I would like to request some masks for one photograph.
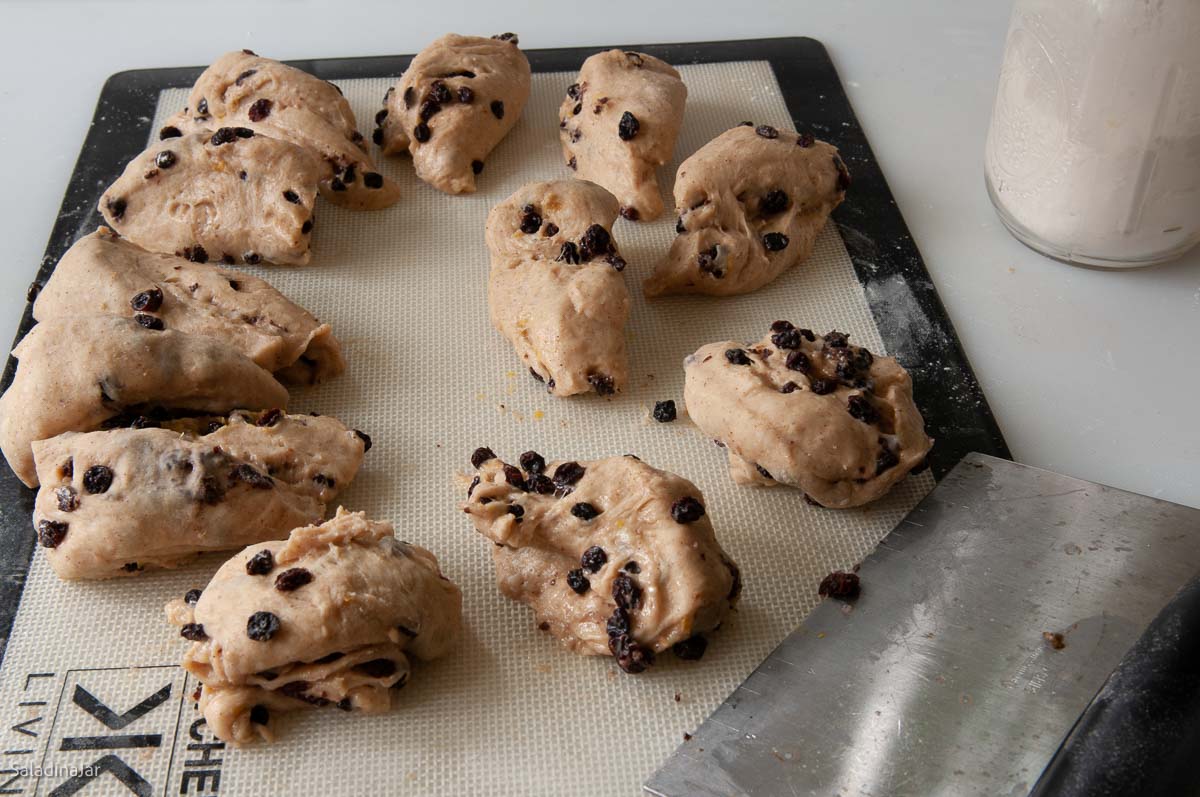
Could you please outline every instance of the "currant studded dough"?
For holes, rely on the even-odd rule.
[[[490,38],[446,34],[417,54],[396,85],[384,97],[384,108],[376,117],[375,141],[382,146],[385,155],[409,151],[418,178],[450,195],[475,191],[475,178],[483,169],[486,158],[518,121],[530,94],[531,70],[514,34],[508,33]]]
[[[168,122],[165,129],[189,132],[199,129],[212,132],[222,127],[238,126],[304,147],[315,154],[321,162],[321,195],[330,202],[353,209],[380,209],[394,204],[399,197],[398,185],[378,172],[366,150],[349,104],[335,85],[283,63],[243,50],[222,55],[200,75],[190,92],[186,109]]]
[[[13,471],[28,487],[38,485],[31,444],[68,431],[92,431],[123,413],[141,414],[145,408],[164,408],[206,413],[226,413],[236,408],[261,409],[287,406],[287,390],[256,363],[219,341],[108,314],[82,314],[77,316],[52,318],[35,325],[12,352],[19,362],[12,384],[0,399],[0,448]]]
[[[407,684],[410,655],[425,661],[444,656],[455,647],[462,631],[461,592],[440,572],[436,558],[427,549],[396,540],[390,523],[367,520],[365,514],[339,511],[326,523],[295,529],[285,542],[270,542],[248,547],[223,565],[200,594],[194,591],[166,606],[167,617],[192,644],[181,665],[203,683],[199,704],[209,728],[222,740],[238,743],[274,739],[277,713],[313,707],[335,707],[348,712],[381,713],[391,708],[391,693]]]
[[[560,109],[560,131],[565,159],[579,178],[595,182],[615,195],[621,206],[621,215],[630,220],[653,220],[662,214],[663,206],[655,170],[670,160],[682,121],[687,90],[677,71],[668,64],[650,55],[611,49],[586,59],[575,83],[570,86]]]
[[[620,390],[626,384],[628,371],[624,327],[629,314],[630,300],[621,272],[626,264],[618,252],[610,231],[618,210],[617,202],[606,190],[586,181],[565,180],[526,185],[490,211],[485,235],[491,255],[488,298],[492,324],[513,344],[525,367],[557,397],[594,391],[604,396]]]
[[[38,321],[99,312],[159,319],[166,328],[222,341],[290,384],[314,384],[341,374],[345,367],[340,345],[328,324],[322,324],[263,280],[238,271],[193,263],[182,258],[145,251],[103,227],[79,240],[63,256],[34,304],[34,316]]]
[[[269,412],[165,421],[160,428],[130,428],[82,433],[69,432],[32,444],[40,487],[35,503],[34,528],[53,568],[62,579],[98,579],[139,572],[148,567],[173,567],[201,552],[239,548],[261,541],[284,538],[294,528],[322,520],[327,505],[354,480],[363,457],[366,439],[332,418]]]
[[[810,136],[766,126],[739,126],[716,137],[680,165],[674,188],[676,211],[680,215],[672,248],[643,286],[647,297],[682,292],[724,296],[751,292],[769,283],[791,267],[809,257],[816,239],[832,211],[843,199],[851,178],[835,148]]]
[[[703,635],[716,629],[734,608],[741,590],[740,570],[718,545],[700,490],[686,479],[652,467],[630,455],[580,462],[547,462],[533,451],[522,454],[520,467],[503,463],[488,449],[478,449],[471,461],[478,470],[463,507],[478,531],[495,544],[492,550],[499,589],[507,597],[531,606],[538,624],[572,651],[589,655],[612,655],[624,671],[636,674],[654,662],[655,655],[672,647],[681,658],[700,658],[708,644]]]
[[[111,228],[145,250],[179,255],[198,263],[210,261],[302,265],[309,262],[314,203],[322,173],[321,161],[308,149],[239,126],[197,131],[157,142],[128,163],[122,175],[103,194],[98,207]]]
[[[729,340],[705,345],[685,360],[685,399],[689,416],[703,432],[727,447],[731,476],[736,482],[767,485],[781,483],[797,487],[823,506],[837,508],[858,506],[879,498],[924,461],[932,445],[913,399],[911,377],[892,357],[873,356],[868,350],[849,344],[846,335],[833,331],[822,337],[779,320],[762,340],[750,347]]]

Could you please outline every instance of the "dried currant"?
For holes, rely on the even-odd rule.
[[[582,555],[580,561],[582,568],[591,573],[596,573],[607,563],[608,559],[606,552],[599,546],[590,546]]]
[[[114,479],[114,473],[109,467],[102,465],[95,465],[88,468],[83,475],[83,487],[85,491],[90,494],[98,494],[106,492],[111,486]]]
[[[680,524],[685,524],[695,522],[705,515],[705,508],[699,500],[691,496],[685,496],[674,501],[671,507],[671,514],[673,519]]]
[[[268,642],[279,630],[280,624],[279,618],[271,612],[259,611],[249,617],[247,623],[247,636],[254,641]]]
[[[247,560],[245,568],[248,575],[265,575],[271,572],[274,567],[274,559],[272,551],[268,549],[263,549]]]
[[[496,457],[495,453],[488,447],[478,447],[472,454],[470,460],[473,467],[477,469],[486,462]]]
[[[295,567],[282,571],[276,578],[274,585],[275,589],[282,592],[288,592],[293,591],[312,582],[313,578],[313,574],[309,570],[299,567]]]
[[[618,125],[618,134],[621,140],[628,141],[636,137],[640,129],[640,124],[637,118],[629,111],[625,111],[620,118]]]
[[[535,451],[527,451],[520,455],[519,462],[522,469],[531,474],[539,474],[544,473],[546,465],[545,459]]]

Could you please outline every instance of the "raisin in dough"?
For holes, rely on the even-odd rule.
[[[647,297],[683,292],[724,296],[756,291],[811,254],[815,240],[834,208],[843,200],[850,176],[834,147],[809,135],[743,124],[716,137],[680,165],[674,188],[676,210],[680,217],[669,253],[643,285]]]
[[[631,220],[654,220],[664,211],[655,170],[671,159],[683,117],[687,90],[675,68],[653,56],[613,49],[588,57],[560,109],[560,135],[566,161],[580,178],[597,183],[613,193],[621,205],[621,216]]]
[[[309,262],[314,203],[321,174],[320,161],[309,150],[269,136],[257,135],[247,128],[224,127],[214,131],[201,130],[156,143],[129,162],[120,178],[102,194],[99,207],[109,226],[139,246],[152,251],[176,254],[200,263],[211,261],[302,265]]]
[[[384,97],[384,109],[377,115],[375,139],[386,155],[410,151],[417,177],[449,195],[475,192],[475,177],[482,169],[486,158],[518,121],[530,94],[531,72],[528,60],[518,47],[517,37],[511,34],[490,38],[447,34],[436,40],[418,54],[396,84]]]
[[[685,360],[685,399],[689,416],[705,434],[727,447],[732,478],[739,483],[770,484],[781,483],[797,487],[823,506],[834,508],[855,507],[877,499],[923,462],[932,445],[913,399],[911,377],[893,358],[878,356],[848,343],[844,334],[831,332],[822,337],[778,320],[764,339],[749,347],[730,341],[707,344]]]
[[[334,706],[347,711],[378,713],[390,709],[392,691],[404,686],[409,675],[409,655],[425,661],[442,657],[455,647],[462,631],[461,592],[439,570],[437,559],[427,550],[395,539],[391,523],[370,521],[363,513],[348,513],[339,508],[337,515],[323,524],[294,529],[287,541],[252,545],[223,564],[192,606],[186,598],[167,604],[167,616],[192,643],[181,665],[203,683],[199,706],[211,730],[221,739],[238,743],[273,739],[275,714],[314,706]]]
[[[210,337],[228,344],[288,384],[314,384],[339,375],[346,368],[340,345],[328,324],[324,324],[259,278],[238,271],[194,263],[174,256],[147,252],[103,227],[77,241],[62,257],[49,280],[39,293],[32,313],[37,321],[97,312],[131,316],[140,313],[159,318],[168,329]]]
[[[188,107],[163,127],[169,136],[175,131],[214,130],[227,126],[242,126],[260,134],[288,141],[312,151],[322,160],[321,193],[326,200],[352,209],[382,209],[397,202],[400,190],[395,182],[379,173],[365,149],[351,108],[336,85],[283,63],[243,50],[224,54],[205,70],[194,85],[188,99]]]
[[[35,504],[34,527],[51,565],[62,579],[98,579],[138,572],[147,567],[173,567],[199,553],[240,548],[261,541],[284,538],[292,529],[324,519],[326,505],[354,480],[364,455],[365,439],[332,418],[268,413],[236,413],[228,417],[167,422],[160,428],[132,428],[80,433],[70,432],[32,444],[40,487]]]
[[[617,202],[606,190],[585,181],[567,180],[526,185],[492,210],[487,221],[486,238],[491,255],[488,297],[492,323],[512,344],[526,367],[555,396],[568,396],[593,390],[605,396],[625,386],[628,372],[624,326],[629,316],[630,300],[621,272],[625,266],[609,233],[618,210]]]
[[[261,409],[287,406],[288,392],[270,373],[222,342],[169,329],[147,329],[132,319],[106,314],[83,314],[71,317],[52,318],[36,325],[11,353],[19,361],[12,384],[0,399],[0,448],[15,474],[29,487],[38,485],[31,444],[68,431],[94,431],[111,418],[146,407],[159,407],[222,414],[236,408]]]
[[[704,634],[717,629],[737,603],[741,584],[738,568],[718,544],[699,489],[686,479],[651,467],[630,454],[585,462],[549,463],[531,451],[521,457],[524,470],[497,460],[488,449],[480,449],[472,459],[479,469],[464,507],[478,531],[494,543],[493,556],[499,588],[506,597],[530,605],[539,624],[572,651],[590,655],[613,655],[624,671],[639,672],[672,645],[682,657],[697,658],[705,648]]]

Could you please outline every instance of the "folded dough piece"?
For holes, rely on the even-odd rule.
[[[192,593],[167,605],[168,620],[181,628],[181,635],[193,641],[181,665],[203,683],[199,704],[210,729],[221,739],[238,743],[273,739],[276,712],[335,705],[342,710],[376,713],[390,709],[392,691],[405,685],[409,672],[409,654],[423,661],[442,657],[454,648],[462,632],[461,593],[440,571],[435,556],[423,548],[396,540],[390,523],[367,520],[365,513],[348,513],[340,507],[336,516],[323,524],[295,529],[286,542],[269,542],[245,548],[222,566],[198,598]]]
[[[687,89],[676,70],[664,61],[649,55],[616,49],[594,54],[584,62],[576,82],[570,86],[560,109],[560,135],[566,161],[580,178],[600,184],[618,198],[622,216],[631,220],[652,220],[662,215],[663,205],[655,170],[671,159],[683,117]]]
[[[69,432],[32,444],[40,487],[35,504],[34,527],[56,573],[63,579],[99,579],[134,573],[149,567],[173,567],[198,553],[239,548],[260,541],[285,538],[292,529],[322,520],[327,505],[353,481],[361,463],[367,439],[329,416],[284,415],[273,409],[264,413],[237,412],[232,415],[165,422],[161,428],[131,428],[81,433]]]
[[[169,136],[199,129],[213,131],[225,126],[240,126],[311,150],[322,160],[320,192],[327,201],[353,209],[380,209],[394,204],[400,198],[397,183],[379,173],[365,149],[350,106],[336,85],[303,71],[243,49],[222,55],[199,76],[189,95],[187,108],[167,122],[163,130]]]
[[[680,165],[674,187],[675,208],[680,217],[669,253],[643,285],[647,297],[681,292],[727,296],[755,291],[810,256],[815,240],[833,210],[843,199],[851,178],[835,147],[806,134],[781,131],[765,124],[756,128],[747,123],[717,136]]]
[[[798,487],[819,504],[834,508],[856,507],[879,498],[923,462],[933,442],[925,433],[923,420],[913,400],[911,377],[894,358],[872,355],[868,350],[848,343],[846,334],[834,332],[821,336],[778,320],[764,338],[750,347],[729,340],[705,345],[685,360],[685,399],[689,416],[704,433],[728,448],[731,476],[736,482],[766,485],[782,483]]]
[[[148,252],[103,227],[79,240],[63,255],[46,285],[40,291],[32,312],[38,321],[98,312],[129,316],[139,313],[159,318],[168,329],[210,337],[230,345],[287,384],[314,384],[339,375],[346,368],[340,345],[328,324],[324,324],[259,278],[238,271],[194,263],[174,256]]]
[[[650,466],[630,454],[587,462],[546,462],[533,451],[521,455],[521,468],[499,461],[489,449],[478,449],[471,461],[478,469],[463,507],[478,531],[494,543],[493,556],[499,589],[506,597],[530,605],[540,626],[573,651],[589,655],[613,655],[624,672],[638,673],[654,661],[654,655],[672,646],[682,658],[700,658],[707,644],[703,634],[715,630],[734,608],[742,588],[739,570],[718,544],[699,489],[686,479]]]
[[[167,329],[148,329],[133,319],[99,313],[49,319],[35,326],[12,352],[18,363],[12,384],[0,399],[0,448],[13,471],[28,487],[38,485],[31,443],[69,431],[92,431],[125,412],[138,413],[147,408],[165,408],[203,413],[225,413],[237,408],[258,409],[286,407],[288,392],[271,374],[229,346],[214,339]]]
[[[568,396],[592,390],[604,396],[620,390],[626,384],[628,371],[624,327],[629,315],[630,299],[621,272],[626,265],[617,250],[610,231],[617,214],[617,202],[605,189],[586,181],[566,180],[525,185],[489,213],[485,237],[491,254],[488,298],[492,323],[512,344],[535,378],[545,382],[551,395]]]
[[[240,127],[222,127],[214,131],[198,130],[156,143],[129,162],[121,176],[103,194],[98,206],[109,226],[139,246],[152,251],[176,254],[199,263],[211,261],[300,265],[308,263],[314,204],[322,168],[320,160],[308,149]]]
[[[374,139],[387,155],[410,151],[417,176],[431,186],[450,194],[475,192],[475,176],[482,171],[486,157],[517,123],[530,94],[531,69],[515,35],[508,33],[490,38],[445,34],[416,55],[398,82],[385,94],[384,109],[377,114]]]

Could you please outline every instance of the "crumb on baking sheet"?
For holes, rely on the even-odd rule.
[[[1059,632],[1044,631],[1042,635],[1045,642],[1049,647],[1055,650],[1062,650],[1066,645],[1064,635]]]

